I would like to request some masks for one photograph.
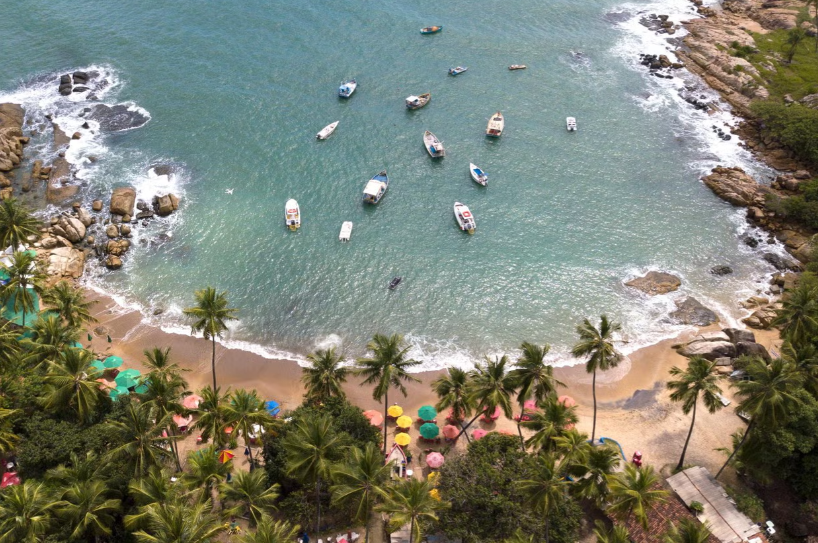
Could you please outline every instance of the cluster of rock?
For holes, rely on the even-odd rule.
[[[90,90],[87,86],[90,78],[88,73],[80,71],[77,71],[72,74],[66,74],[61,76],[58,91],[62,96],[67,96],[75,92],[75,93],[84,92]]]
[[[722,140],[727,141],[731,140],[732,138],[731,134],[727,133],[722,129],[716,126],[717,125],[712,125],[712,131],[718,135]]]
[[[664,15],[650,14],[640,19],[640,24],[658,33],[674,35],[676,31],[680,26],[675,24],[669,20],[669,15]]]
[[[693,297],[689,296],[683,299],[674,301],[677,309],[668,315],[669,319],[673,322],[679,324],[702,326],[706,326],[718,321],[718,316],[711,310],[706,307]],[[681,285],[681,278],[669,273],[656,271],[650,271],[645,276],[636,278],[624,283],[625,285],[641,291],[650,296],[665,294],[678,290]]]
[[[22,129],[24,110],[17,104],[0,104],[0,172],[8,172],[18,167],[23,157],[23,145],[29,142],[29,138],[22,135]],[[11,181],[0,173],[0,198],[5,199],[12,196]]]
[[[664,54],[658,55],[644,54],[640,54],[640,64],[647,67],[651,75],[661,78],[672,79],[673,75],[669,71],[684,68],[684,64],[677,62],[673,62]]]
[[[725,328],[718,332],[713,332],[699,335],[691,341],[673,346],[681,355],[688,357],[699,356],[716,363],[717,371],[723,374],[730,374],[733,370],[732,366],[735,359],[742,356],[748,356],[759,357],[768,361],[772,359],[764,346],[756,342],[754,332],[733,328]]]

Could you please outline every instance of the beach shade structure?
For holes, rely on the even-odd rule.
[[[371,425],[376,426],[381,426],[383,423],[383,418],[382,414],[378,411],[374,410],[368,410],[363,412],[364,416],[369,419]]]
[[[571,397],[566,395],[565,395],[558,397],[557,401],[562,404],[566,407],[572,407],[577,405],[576,401]]]
[[[396,423],[399,428],[410,428],[413,422],[411,418],[407,416],[404,415],[397,418]]]
[[[118,387],[122,387],[128,389],[135,387],[139,384],[135,379],[127,375],[120,373],[115,380]]]
[[[7,472],[2,475],[2,482],[0,482],[0,488],[5,488],[9,486],[20,485],[21,481],[17,473],[15,472]]]
[[[135,369],[125,369],[119,371],[118,376],[122,376],[123,375],[136,379],[140,376],[140,371]]]
[[[188,409],[197,409],[199,405],[203,398],[195,394],[190,395],[185,397],[182,401],[182,406]]]
[[[233,428],[232,426],[227,426],[224,430],[225,434],[229,434],[228,435],[232,434],[234,429]]]
[[[395,437],[395,443],[402,447],[408,446],[411,441],[411,437],[407,433],[398,433]]]
[[[102,361],[96,360],[89,365],[95,369],[100,372],[104,372],[106,369]]]
[[[492,420],[496,420],[501,416],[502,412],[502,410],[499,405],[497,406],[496,406],[492,414],[490,415],[489,416],[487,412],[485,416],[486,416]]]
[[[389,417],[395,418],[399,417],[403,414],[403,410],[400,406],[396,405],[393,405],[388,408],[387,413]]]
[[[280,405],[277,401],[270,400],[265,403],[265,407],[268,412],[271,416],[277,416],[280,412]]]
[[[482,429],[477,429],[473,431],[472,435],[475,440],[478,440],[486,436],[488,433],[486,430]]]
[[[108,356],[103,362],[104,368],[116,368],[120,367],[123,363],[123,358],[116,356]],[[137,369],[133,371],[137,371],[137,375],[138,373]]]
[[[83,348],[83,345],[78,341],[76,341],[71,344],[71,347],[81,349]]]
[[[447,439],[455,439],[460,433],[460,429],[453,425],[445,425],[442,429],[443,436]]]
[[[173,416],[173,420],[176,425],[180,428],[186,427],[190,425],[193,420],[193,415],[185,417],[177,414]]]
[[[424,405],[419,409],[418,413],[418,417],[424,421],[430,421],[434,420],[437,415],[437,411],[432,406],[428,405]]]
[[[444,456],[438,452],[430,452],[426,457],[426,462],[427,466],[433,469],[437,469],[441,467],[445,460]]]
[[[144,394],[148,392],[148,390],[147,381],[144,382],[140,384],[139,384],[134,388],[134,392],[138,394]]]
[[[535,401],[533,400],[525,400],[523,409],[526,410],[531,411],[535,411],[538,409]]]
[[[234,458],[234,453],[228,450],[222,450],[219,454],[218,458],[221,463],[224,464],[228,462]]]
[[[424,423],[420,428],[420,432],[421,436],[425,439],[434,439],[439,435],[440,431],[439,427],[435,424],[431,423]]]
[[[123,395],[126,396],[129,394],[129,390],[126,388],[121,386],[117,386],[117,387],[109,391],[109,395],[113,400],[117,400],[119,396]]]

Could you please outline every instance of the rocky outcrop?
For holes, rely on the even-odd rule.
[[[754,342],[748,342],[740,341],[735,343],[736,349],[736,357],[745,356],[756,357],[761,358],[768,362],[772,360],[772,359],[766,348],[762,345]]]
[[[733,269],[729,266],[725,265],[718,265],[720,266],[715,266],[710,269],[710,273],[713,275],[720,276],[728,275],[733,273]]]
[[[23,144],[29,140],[22,134],[22,125],[24,116],[24,112],[23,108],[15,104],[0,104],[0,171],[10,171],[19,165],[23,156]]]
[[[51,250],[48,259],[48,263],[47,274],[60,278],[78,278],[83,274],[85,259],[85,254],[83,251],[69,247],[58,247]]]
[[[80,241],[85,237],[86,231],[85,225],[77,218],[65,216],[61,216],[58,223],[52,227],[52,233],[65,238],[72,243],[76,243]]]
[[[721,331],[726,334],[731,342],[735,343],[740,342],[746,342],[755,343],[755,336],[752,331],[735,328],[725,328]]]
[[[99,123],[100,130],[104,132],[112,132],[132,129],[140,127],[147,123],[151,119],[142,110],[134,107],[122,104],[111,106],[103,104],[98,104],[92,108],[86,117]]]
[[[688,297],[681,301],[676,301],[675,304],[678,309],[669,315],[671,319],[681,324],[701,326],[706,326],[718,321],[717,315],[711,310],[706,307],[693,297]]]
[[[735,205],[745,207],[753,205],[764,205],[764,195],[769,192],[742,169],[738,167],[727,168],[723,167],[715,167],[710,174],[702,178],[703,182],[719,197]]]
[[[625,282],[625,285],[642,291],[651,296],[655,295],[664,294],[677,290],[681,284],[681,280],[677,277],[671,274],[663,272],[651,271],[644,276]]]
[[[59,157],[54,160],[48,182],[46,194],[47,200],[51,203],[59,203],[74,197],[77,193],[79,189],[78,185],[72,184],[71,165],[64,157]]]
[[[677,347],[680,354],[687,357],[700,356],[708,360],[714,361],[718,358],[728,357],[732,358],[736,356],[736,347],[733,343],[723,340],[715,340],[711,341],[698,339]]]
[[[176,195],[170,193],[166,195],[158,195],[153,198],[153,208],[156,214],[160,216],[167,216],[178,209],[179,199]]]
[[[133,214],[136,195],[135,189],[130,187],[122,187],[114,189],[111,198],[110,209],[110,213],[122,216]]]

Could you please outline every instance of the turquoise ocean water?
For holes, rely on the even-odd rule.
[[[605,312],[625,324],[626,351],[683,329],[664,318],[676,299],[690,294],[719,311],[727,323],[742,315],[732,302],[737,294],[753,294],[769,269],[738,238],[749,230],[738,211],[715,198],[697,179],[714,164],[740,165],[767,176],[733,140],[724,143],[710,129],[733,121],[728,112],[710,117],[689,107],[679,91],[714,97],[690,75],[670,80],[651,78],[638,63],[638,53],[663,53],[672,46],[638,22],[647,13],[667,13],[676,21],[694,16],[686,0],[623,3],[619,0],[486,2],[364,1],[128,2],[51,0],[10,9],[2,19],[0,100],[24,103],[31,127],[42,128],[49,113],[70,132],[79,128],[88,93],[62,98],[56,92],[58,74],[80,69],[99,72],[97,97],[106,104],[125,104],[151,119],[133,130],[83,136],[67,153],[78,169],[81,200],[107,197],[114,186],[132,184],[143,199],[169,190],[183,197],[180,213],[136,229],[134,246],[122,271],[92,270],[88,282],[145,309],[147,317],[171,329],[183,326],[179,310],[192,302],[193,290],[208,285],[227,290],[241,317],[228,340],[264,353],[302,356],[316,347],[340,343],[351,357],[357,355],[374,332],[405,333],[426,368],[467,363],[471,358],[516,348],[522,340],[553,343],[557,357],[575,340],[573,329],[581,319]],[[623,280],[651,269],[673,271],[684,279],[680,293],[649,299],[621,285]],[[378,207],[363,207],[361,197],[365,182],[384,167],[390,173],[390,189]],[[478,222],[474,237],[458,231],[451,209],[455,200],[469,204]],[[296,234],[284,230],[283,207],[288,197],[299,200],[304,224]],[[446,142],[447,158],[433,163],[421,146],[426,128]],[[483,136],[488,117],[498,109],[506,116],[506,133],[497,141]],[[432,103],[419,111],[406,111],[404,97],[431,91]],[[489,188],[481,188],[468,178],[469,161],[490,173]],[[337,85],[354,76],[360,87],[349,101],[337,98]],[[42,156],[55,153],[47,129],[30,146]],[[336,119],[341,125],[328,141],[316,142],[314,133]],[[355,223],[351,243],[337,242],[342,221]],[[717,279],[707,269],[722,264],[733,266],[735,274]],[[419,28],[435,23],[445,26],[440,35],[420,36]],[[156,164],[173,165],[171,176],[158,176],[149,169]],[[577,116],[580,131],[567,134],[563,119]],[[447,68],[468,65],[468,73],[450,78]],[[394,275],[404,279],[394,292],[385,288]],[[509,72],[508,64],[526,63],[529,70]]]

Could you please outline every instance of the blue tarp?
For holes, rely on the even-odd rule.
[[[267,410],[271,415],[276,416],[280,411],[279,403],[271,400],[271,401],[266,401],[265,406]]]

